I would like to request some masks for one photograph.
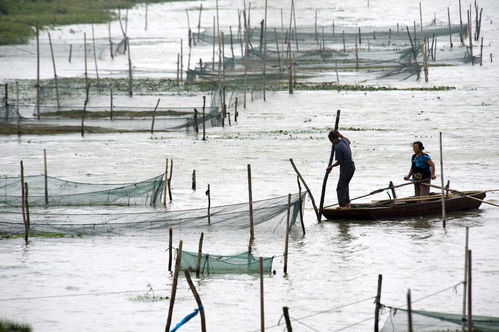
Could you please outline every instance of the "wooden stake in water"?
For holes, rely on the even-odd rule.
[[[236,97],[235,100],[234,118],[234,121],[237,122],[238,112],[238,97]]]
[[[286,223],[285,238],[284,259],[284,274],[287,275],[288,261],[288,256],[289,236],[290,223],[291,203],[291,194],[288,194],[287,216]]]
[[[305,187],[310,197],[314,210],[316,214],[317,219],[320,224],[321,220],[321,216],[317,207],[315,201],[311,192],[308,186],[301,175],[296,166],[294,163],[293,159],[290,159],[290,163]]]
[[[128,37],[126,37],[128,48],[128,53],[127,51],[128,57],[128,91],[129,97],[132,97],[133,95],[133,85],[132,66],[130,50],[130,45]]]
[[[288,92],[289,94],[293,94],[293,67],[291,53],[291,46],[289,38],[288,40],[288,44],[287,51],[289,55],[288,56]]]
[[[206,332],[206,322],[204,310],[200,297],[196,289],[188,271],[184,269],[184,274],[198,306],[199,314],[200,314],[201,328],[201,332]]]
[[[172,200],[172,196],[171,183],[173,171],[173,159],[171,159],[170,162],[170,170],[168,180],[168,191],[170,203]]]
[[[380,299],[381,299],[382,279],[382,275],[380,274],[379,273],[378,277],[377,294],[375,300],[375,313],[374,328],[374,332],[379,332],[379,314],[381,306]]]
[[[153,111],[152,117],[151,130],[151,134],[154,134],[154,130],[155,118],[156,112],[160,102],[160,98],[158,98],[156,105]]]
[[[206,96],[203,96],[203,103],[202,112],[203,118],[202,120],[203,136],[202,140],[205,141],[206,139],[206,125],[205,112]]]
[[[164,207],[166,207],[166,203],[168,188],[168,158],[166,159],[165,168],[164,180],[163,203]]]
[[[264,308],[264,290],[263,269],[263,257],[259,257],[260,273],[260,324],[261,332],[265,332],[265,327]]]
[[[183,39],[181,39],[180,42],[180,81],[183,81]]]
[[[356,69],[360,68],[359,67],[359,63],[358,50],[358,41],[356,36],[355,41],[355,49],[356,65]],[[360,37],[360,34],[359,35]],[[360,39],[359,40],[360,42]]]
[[[451,22],[450,17],[450,9],[451,8],[447,7],[448,15],[448,19],[449,35],[449,39],[451,49],[453,47],[452,38]]]
[[[211,199],[210,184],[208,184],[208,188],[207,189],[206,194],[208,201],[207,213],[208,221],[209,226],[211,223],[211,214],[210,210],[211,206]]]
[[[459,0],[459,8],[460,26],[460,37],[461,45],[464,46],[463,29],[462,13],[461,4],[461,0]]]
[[[17,125],[17,134],[19,138],[21,136],[20,121],[21,117],[19,107],[20,102],[19,97],[19,83],[20,82],[16,81],[16,105]],[[8,117],[9,114],[8,103],[6,103],[6,116]],[[8,86],[6,82],[6,102],[8,98]]]
[[[27,239],[28,227],[26,216],[25,200],[24,171],[23,162],[21,159],[20,164],[20,170],[21,190],[21,205],[23,220],[23,222],[25,226],[25,239],[27,243]]]
[[[468,273],[467,286],[468,300],[467,298],[468,306],[468,313],[467,311],[468,317],[467,316],[468,325],[468,332],[472,332],[473,331],[472,310],[472,250],[468,250]]]
[[[110,120],[113,120],[113,91],[111,87],[110,92]]]
[[[172,272],[171,271],[172,263],[172,259],[173,251],[172,253],[173,247],[172,248],[173,235],[173,231],[172,227],[169,227],[169,243],[168,250],[169,254],[168,263],[168,271]]]
[[[212,70],[214,70],[215,60],[215,45],[216,41],[215,26],[215,16],[213,16],[213,40],[212,57]]]
[[[305,235],[305,228],[303,216],[303,207],[302,194],[302,190],[300,180],[298,176],[297,175],[297,179],[299,198],[298,202],[299,206],[299,209],[300,221],[302,229],[303,235]]]
[[[86,36],[86,32],[84,32],[84,68],[85,86],[86,87],[87,87],[89,83],[88,80],[88,71],[87,54],[87,45]]]
[[[198,251],[196,269],[196,277],[198,277],[199,278],[201,270],[202,253],[203,241],[204,237],[204,233],[202,232],[200,236],[199,242],[198,245]]]
[[[345,37],[345,33],[344,29],[342,34],[343,48],[343,52],[346,52],[346,46]]]
[[[411,299],[411,295],[410,288],[407,293],[407,302],[408,326],[408,332],[413,332],[412,315]]]
[[[192,187],[191,185],[192,190],[196,190],[196,171],[194,168],[192,175]]]
[[[419,2],[419,6],[420,18],[420,28],[421,32],[423,32],[423,28],[422,13],[422,9],[421,2]]]
[[[480,66],[482,66],[483,62],[483,37],[481,37],[480,50]]]
[[[94,26],[93,23],[91,27],[92,29],[92,37],[93,51],[93,55],[94,59],[95,67],[97,82],[97,86],[100,87],[100,82],[98,70],[96,49],[95,42]]]
[[[60,106],[60,102],[58,84],[57,75],[56,71],[56,67],[53,49],[51,37],[50,33],[48,33],[50,49],[51,50],[51,54],[53,67],[54,77],[54,81],[56,93],[56,97],[57,107],[59,110]]]
[[[43,150],[44,162],[44,190],[45,200],[45,204],[48,205],[48,173],[47,162],[47,158],[46,149]]]
[[[178,279],[180,268],[182,253],[182,246],[183,242],[182,239],[179,243],[175,265],[175,269],[174,274],[169,306],[167,322],[166,323],[165,332],[169,332],[172,320],[172,317],[175,300],[176,294],[177,289]]]
[[[145,4],[145,31],[147,31],[148,27],[148,1],[146,1]]]
[[[40,90],[40,59],[39,38],[39,29],[37,25],[36,28],[36,35],[37,63],[37,69],[36,90],[36,113],[38,120],[40,117],[40,99],[41,95]]]
[[[89,93],[90,85],[89,83],[86,87],[86,95],[84,103],[84,107],[82,112],[81,127],[81,136],[84,137],[84,122],[86,113],[86,109],[88,104],[89,98]]]
[[[467,295],[467,291],[468,269],[468,254],[469,232],[469,227],[466,227],[465,240],[465,252],[464,259],[465,257],[464,271],[463,292],[463,296],[462,317],[462,331],[464,332],[466,328],[466,313]]]
[[[469,50],[471,58],[472,64],[473,65],[474,65],[473,48],[472,36],[471,17],[471,13],[468,9],[467,13],[468,19],[468,28],[469,46]]]
[[[29,203],[28,197],[29,195],[28,188],[28,184],[26,181],[24,184],[24,201],[26,213],[25,235],[25,241],[27,245],[29,235],[30,223]]]
[[[110,51],[110,55],[111,59],[114,59],[113,50],[113,45],[111,35],[111,23],[109,23],[108,26],[108,36]]]
[[[197,29],[198,31],[197,41],[199,42],[200,35],[201,19],[202,12],[203,6],[202,8],[202,4],[201,2],[200,7],[198,21]]]
[[[69,47],[69,53],[68,62],[71,63],[72,55],[72,44],[70,44]]]
[[[442,199],[441,197],[442,207],[442,218],[443,226],[445,229],[446,225],[446,215],[445,204],[444,179],[443,162],[443,158],[442,137],[442,132],[439,133],[440,154],[440,163],[441,183],[441,193]]]
[[[290,321],[289,312],[289,308],[285,306],[283,308],[283,315],[285,319],[286,327],[286,328],[288,332],[292,332],[291,319]]]
[[[250,240],[254,239],[254,230],[253,209],[253,202],[252,187],[251,166],[252,165],[248,164],[247,167],[248,186],[249,204],[249,209],[250,229]]]

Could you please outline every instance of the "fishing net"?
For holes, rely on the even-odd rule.
[[[109,184],[98,184],[73,182],[47,176],[47,187],[45,187],[45,175],[29,176],[25,176],[24,180],[28,185],[28,198],[29,206],[71,206],[94,205],[147,205],[154,206],[161,197],[163,186],[163,173],[150,179],[135,183]],[[22,202],[21,189],[21,177],[6,177],[0,179],[0,204],[10,206],[21,206]],[[45,193],[45,188],[47,188],[47,196]]]
[[[228,273],[259,273],[260,269],[259,258],[255,258],[249,251],[234,255],[215,255],[203,253],[201,255],[200,268],[200,273],[205,274]],[[180,269],[183,270],[196,271],[197,269],[198,254],[194,252],[184,251],[183,249],[181,258]],[[263,273],[270,273],[272,268],[273,258],[275,257],[265,257],[263,260]],[[175,250],[178,256],[178,249]]]
[[[128,212],[124,212],[123,208],[111,207],[105,210],[85,209],[80,208],[76,211],[69,211],[65,209],[46,208],[30,209],[30,234],[96,235],[136,233],[158,230],[166,231],[169,226],[191,228],[195,229],[200,228],[211,230],[236,230],[249,228],[249,213],[248,202],[209,208],[209,214],[207,208],[201,208],[173,211],[163,210],[130,211],[132,207],[128,208]],[[253,202],[253,209],[254,225],[266,224],[271,220],[272,232],[276,231],[287,215],[288,203],[288,196],[282,196]],[[24,233],[23,217],[21,211],[15,211],[1,210],[0,215],[0,233],[7,234],[20,234]],[[300,210],[304,205],[305,193],[301,194],[293,194],[291,198],[291,208],[290,223],[294,224]]]
[[[414,332],[439,332],[443,331],[450,332],[458,332],[462,331],[463,322],[467,327],[467,318],[463,318],[462,314],[454,314],[428,311],[412,310],[412,323]],[[408,331],[408,317],[407,310],[399,308],[390,308],[389,317],[380,332],[404,332]],[[493,317],[473,315],[472,319],[473,327],[473,331],[480,332],[499,332],[499,317]]]

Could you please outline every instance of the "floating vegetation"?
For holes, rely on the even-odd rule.
[[[323,82],[317,83],[296,83],[293,85],[295,90],[302,91],[318,91],[323,90],[352,91],[421,91],[447,91],[456,89],[455,87],[451,86],[416,87],[400,88],[388,86],[371,85],[349,84],[338,84],[334,82]],[[288,89],[287,85],[281,84],[283,85],[274,85],[269,88],[275,91],[283,91]]]
[[[0,332],[28,332],[32,331],[31,327],[30,326],[26,324],[9,321],[4,320],[0,320]]]
[[[168,300],[170,298],[167,296],[156,296],[152,287],[150,284],[147,284],[147,287],[149,287],[149,289],[146,294],[133,297],[130,298],[131,301],[138,302],[155,302]]]

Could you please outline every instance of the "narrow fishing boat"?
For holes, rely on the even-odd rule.
[[[325,207],[322,212],[323,216],[330,220],[346,219],[347,220],[372,220],[411,217],[427,215],[437,215],[442,213],[442,209],[441,194],[432,194],[425,196],[413,196],[401,198],[374,201],[370,203],[365,203],[351,204],[351,208],[337,208],[333,206]],[[464,191],[464,192],[445,194],[445,208],[446,212],[464,211],[478,209],[486,195],[486,191]]]

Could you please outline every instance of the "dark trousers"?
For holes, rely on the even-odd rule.
[[[340,174],[337,186],[337,194],[339,206],[342,207],[346,206],[350,203],[349,190],[349,184],[354,174],[355,170],[355,165],[353,162],[348,164],[340,166]]]
[[[425,185],[422,183],[430,184],[431,180],[430,178],[427,179],[422,181],[414,184],[415,194],[415,196],[428,196],[430,192],[430,187],[426,185]]]

